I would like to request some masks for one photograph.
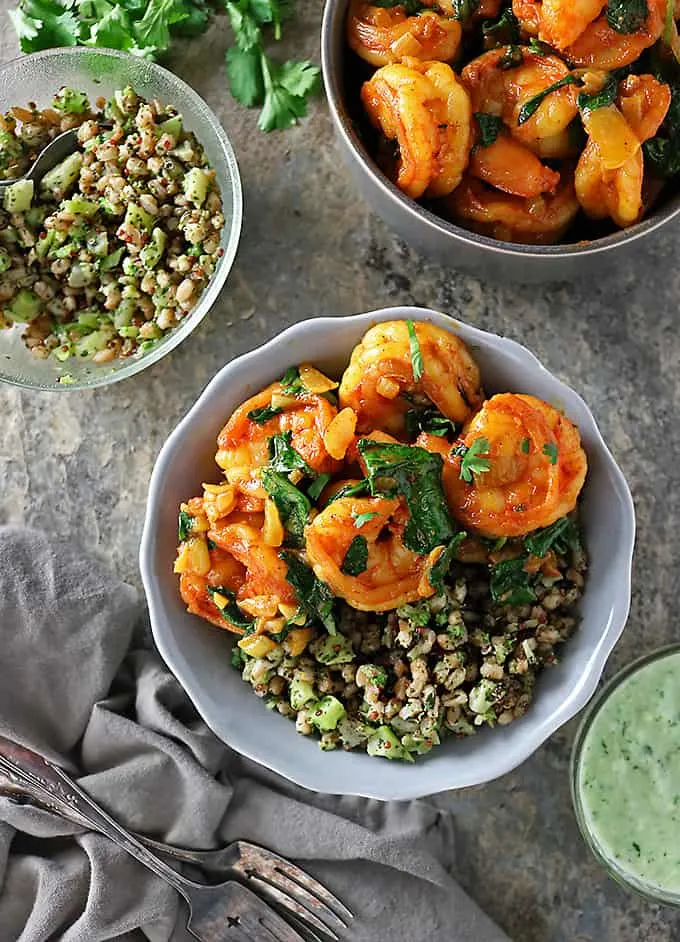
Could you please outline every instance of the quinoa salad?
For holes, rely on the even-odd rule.
[[[486,398],[475,359],[457,336],[426,322],[393,321],[369,329],[338,382],[309,364],[291,367],[284,376],[237,408],[218,436],[215,459],[224,477],[180,505],[177,572],[181,597],[190,612],[237,636],[230,662],[270,709],[294,720],[298,733],[317,737],[321,749],[364,749],[369,755],[411,761],[437,747],[446,736],[469,736],[483,727],[505,726],[529,710],[538,674],[557,661],[559,649],[578,627],[578,604],[584,589],[587,565],[578,519],[578,500],[588,469],[578,430],[558,409],[530,395],[502,393]]]
[[[77,127],[77,148],[38,181],[20,180],[5,189],[0,210],[0,329],[24,324],[23,339],[33,356],[68,361],[72,356],[100,363],[144,353],[185,317],[198,301],[223,251],[219,245],[225,221],[219,189],[202,147],[174,108],[143,99],[129,86],[91,104],[84,92],[62,87],[49,108],[39,110],[32,102],[0,116],[0,180],[13,180],[28,171],[41,150],[60,133]]]

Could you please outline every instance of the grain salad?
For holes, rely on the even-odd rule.
[[[129,86],[91,105],[85,93],[62,87],[49,108],[15,107],[0,118],[0,180],[12,180],[26,173],[42,148],[61,132],[77,127],[77,149],[35,183],[22,179],[5,189],[0,216],[0,328],[24,325],[23,340],[34,356],[65,361],[74,356],[100,363],[144,353],[184,318],[197,302],[223,251],[219,245],[225,221],[218,184],[201,146],[174,108],[142,98]]]
[[[438,745],[446,736],[469,736],[482,727],[507,725],[528,711],[539,672],[557,661],[559,649],[576,629],[587,564],[578,522],[578,500],[588,469],[578,430],[557,408],[533,396],[503,392],[487,398],[474,357],[456,335],[426,322],[394,321],[374,325],[355,348],[339,382],[304,362],[239,406],[218,435],[215,459],[224,476],[179,507],[179,545],[175,565],[181,596],[189,612],[240,636],[231,652],[231,663],[271,709],[293,719],[299,733],[318,736],[321,749],[360,749],[371,755],[411,761]]]

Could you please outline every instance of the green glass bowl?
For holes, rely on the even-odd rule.
[[[22,326],[0,331],[0,380],[22,387],[46,390],[71,390],[104,386],[134,375],[162,358],[182,342],[206,315],[219,296],[234,261],[241,231],[243,201],[239,171],[231,144],[217,117],[198,94],[177,76],[153,62],[112,50],[71,47],[39,52],[13,60],[0,68],[0,113],[33,100],[39,107],[47,107],[61,85],[85,91],[92,100],[100,96],[108,97],[117,89],[132,85],[139,94],[173,106],[182,114],[184,126],[195,133],[215,171],[222,198],[225,221],[221,242],[223,253],[197,304],[175,329],[169,332],[147,353],[102,364],[72,358],[62,363],[51,357],[42,361],[31,355],[21,340]]]
[[[613,879],[622,886],[651,901],[680,907],[680,892],[664,889],[650,884],[629,871],[618,861],[609,854],[591,827],[581,794],[581,761],[584,747],[589,731],[600,710],[623,683],[639,670],[668,656],[680,653],[680,643],[666,646],[645,655],[633,661],[608,681],[588,705],[581,719],[572,750],[570,768],[571,795],[576,818],[583,839],[595,857]]]

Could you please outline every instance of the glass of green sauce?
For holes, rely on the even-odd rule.
[[[580,725],[572,753],[571,776],[572,797],[581,833],[595,855],[615,880],[655,901],[680,905],[680,644],[654,652],[635,661],[613,678],[592,701]]]

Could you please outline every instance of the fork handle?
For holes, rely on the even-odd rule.
[[[63,771],[35,752],[0,736],[0,756],[5,760],[2,764],[3,771],[10,776],[14,772],[19,780],[37,779],[40,788],[45,794],[54,798],[57,806],[66,802],[94,830],[106,836],[112,841],[170,885],[188,901],[190,891],[195,885],[187,880],[160,859],[115,821]]]

